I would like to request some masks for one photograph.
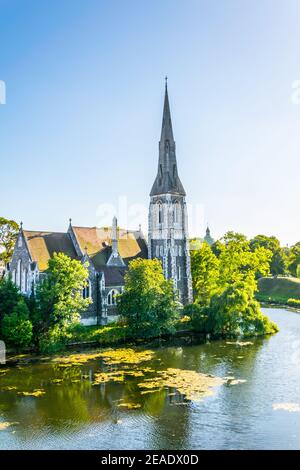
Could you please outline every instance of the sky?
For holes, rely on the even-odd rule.
[[[150,0],[0,0],[0,84],[6,88],[5,104],[0,104],[0,215],[24,223],[24,228],[33,230],[66,231],[70,217],[74,225],[87,226],[108,225],[113,215],[117,214],[120,226],[133,229],[140,224],[146,233],[150,189],[156,175],[164,93],[164,76],[168,75],[168,85],[179,172],[187,194],[190,236],[203,236],[208,223],[216,240],[229,230],[241,232],[251,237],[259,233],[277,236],[283,245],[292,244],[300,239],[300,0]]]

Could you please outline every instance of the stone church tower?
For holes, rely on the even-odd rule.
[[[166,80],[165,93],[162,127],[159,145],[159,154],[158,171],[150,195],[149,220],[149,235],[148,250],[150,259],[156,258],[161,259],[165,276],[168,279],[173,279],[175,288],[178,292],[180,301],[184,304],[192,302],[192,287],[189,248],[188,225],[187,211],[185,198],[186,194],[178,175],[175,144],[173,134],[167,86]]]

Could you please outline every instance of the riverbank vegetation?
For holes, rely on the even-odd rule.
[[[259,235],[250,240],[240,233],[228,232],[223,238],[210,246],[206,242],[193,245],[191,252],[194,303],[183,308],[178,301],[174,292],[172,282],[164,279],[160,261],[138,259],[131,262],[125,278],[124,292],[117,298],[120,321],[106,326],[84,327],[79,323],[80,315],[92,300],[81,297],[88,278],[88,268],[76,260],[72,260],[62,253],[55,254],[49,262],[48,270],[30,298],[23,296],[9,279],[0,279],[0,336],[10,347],[20,350],[31,348],[43,352],[54,352],[71,344],[88,342],[101,345],[118,344],[123,342],[174,334],[178,330],[195,331],[215,337],[264,335],[276,332],[278,328],[262,314],[258,301],[300,307],[300,280],[284,276],[300,276],[300,242],[289,248],[283,248],[275,237]],[[12,221],[0,218],[2,251],[1,260],[9,262],[17,232],[17,225]]]
[[[300,308],[300,279],[291,277],[263,277],[258,280],[258,290],[256,294],[256,299],[261,302],[272,304],[292,306],[293,307]]]

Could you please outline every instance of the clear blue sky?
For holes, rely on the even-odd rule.
[[[300,79],[300,0],[93,0],[0,0],[0,79],[6,82],[8,103],[0,106],[0,214],[24,222],[25,228],[64,231],[71,216],[75,225],[95,225],[102,222],[103,203],[118,206],[119,197],[127,197],[130,214],[127,221],[124,214],[118,214],[120,225],[137,226],[139,217],[147,231],[146,217],[134,216],[138,203],[148,207],[150,189],[156,173],[165,75],[169,76],[169,91],[180,175],[194,212],[190,230],[192,235],[203,235],[207,221],[215,238],[230,230],[240,231],[250,236],[260,233],[277,235],[283,244],[300,241],[300,106],[291,101],[293,81]]]

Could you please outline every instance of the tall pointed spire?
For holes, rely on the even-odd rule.
[[[168,93],[167,78],[166,76],[165,79],[165,94],[164,101],[163,116],[161,133],[161,137],[160,141],[162,142],[166,140],[168,140],[173,143],[175,144],[173,134],[172,124],[171,117],[169,101]]]
[[[167,81],[167,77],[166,76],[164,103],[161,136],[159,146],[159,155],[158,172],[150,194],[152,196],[163,194],[176,194],[185,196],[185,192],[182,184],[179,178],[178,174],[176,156],[176,147],[173,134],[171,115],[169,101]]]

